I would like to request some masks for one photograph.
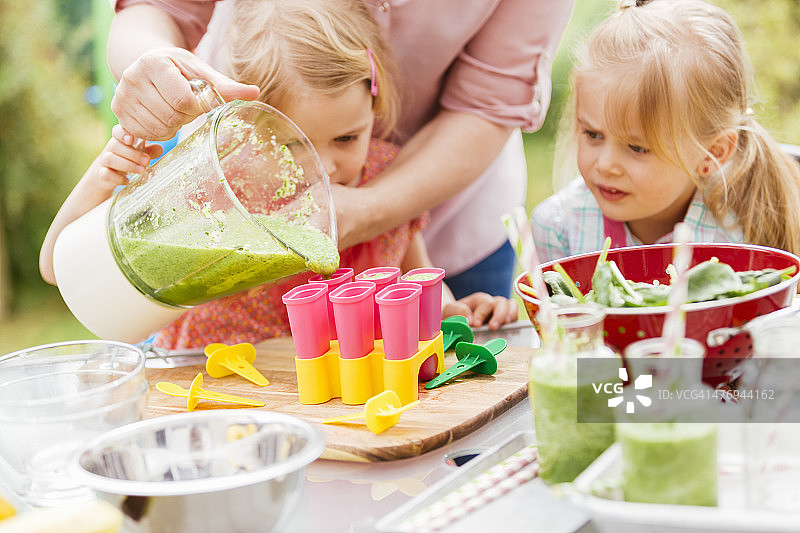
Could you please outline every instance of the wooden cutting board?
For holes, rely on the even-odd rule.
[[[363,420],[339,425],[320,424],[327,440],[322,458],[360,462],[388,461],[416,456],[447,444],[479,428],[527,397],[527,379],[528,363],[532,350],[528,348],[507,347],[498,357],[498,371],[490,376],[468,372],[435,389],[427,390],[420,384],[420,404],[404,413],[396,425],[379,434],[374,434],[367,429]],[[294,351],[291,338],[274,338],[257,345],[257,357],[254,365],[271,383],[265,387],[259,387],[237,375],[215,379],[208,376],[203,364],[170,368],[147,368],[147,375],[151,386],[145,418],[149,418],[186,411],[186,399],[165,395],[154,387],[158,381],[177,383],[186,389],[197,374],[203,372],[203,389],[261,400],[267,405],[263,409],[294,415],[313,423],[319,423],[324,419],[363,412],[363,406],[345,406],[338,398],[317,406],[299,404],[294,366]],[[196,410],[226,408],[231,404],[201,401]],[[445,366],[449,367],[457,360],[452,350],[445,355]]]

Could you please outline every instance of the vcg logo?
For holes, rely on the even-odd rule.
[[[614,394],[618,395],[608,400],[608,407],[613,408],[617,407],[624,401],[626,401],[626,413],[635,413],[635,402],[632,400],[626,400],[624,391],[623,382],[628,380],[627,368],[619,368],[619,377],[622,382],[617,382],[591,383],[595,393],[598,394],[602,391],[606,395]],[[638,376],[634,383],[634,391],[643,390],[652,388],[652,375],[648,374],[643,374]],[[634,394],[635,400],[644,407],[650,406],[652,402],[651,398],[647,396],[639,394]]]

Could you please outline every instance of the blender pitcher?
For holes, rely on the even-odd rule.
[[[336,227],[329,180],[311,143],[290,119],[267,104],[237,100],[225,104],[210,84],[201,79],[190,82],[196,98],[208,114],[203,125],[110,199],[64,228],[54,247],[54,266],[56,281],[66,304],[80,322],[99,337],[127,342],[139,342],[193,306],[307,270],[327,275],[337,270],[339,258],[336,245]]]

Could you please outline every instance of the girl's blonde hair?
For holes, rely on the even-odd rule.
[[[720,222],[729,210],[737,215],[747,242],[777,247],[799,254],[800,247],[800,167],[754,118],[749,106],[750,66],[738,28],[730,16],[721,9],[700,0],[630,1],[593,31],[571,74],[572,92],[584,80],[613,79],[615,88],[606,95],[606,120],[611,134],[637,145],[629,134],[632,124],[639,125],[646,144],[656,156],[682,167],[691,177],[703,195],[705,204]],[[699,175],[689,165],[680,148],[688,142],[707,152],[705,147],[717,134],[731,129],[738,132],[737,146],[731,157],[720,170],[708,176]],[[571,115],[574,124],[574,100]],[[573,125],[571,138],[577,133]]]
[[[258,100],[275,106],[296,94],[298,89],[306,87],[332,95],[359,83],[366,83],[369,91],[373,80],[377,82],[377,93],[373,98],[373,110],[377,118],[375,135],[387,136],[396,124],[399,103],[396,85],[393,78],[394,61],[376,23],[361,0],[238,0],[234,18],[228,30],[227,53],[230,76],[241,82],[257,85],[261,90]]]

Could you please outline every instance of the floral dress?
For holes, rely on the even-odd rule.
[[[305,272],[276,282],[256,287],[200,305],[189,310],[157,333],[154,345],[166,349],[201,348],[208,344],[216,342],[231,344],[246,342],[256,343],[271,337],[290,335],[288,315],[280,297],[294,287],[306,283],[313,273]],[[370,241],[359,244],[340,252],[340,267],[350,267],[357,273],[374,266],[400,266],[413,236],[427,224],[428,213],[396,227]],[[397,146],[381,140],[372,139],[360,184],[367,182],[386,168],[399,150]]]

